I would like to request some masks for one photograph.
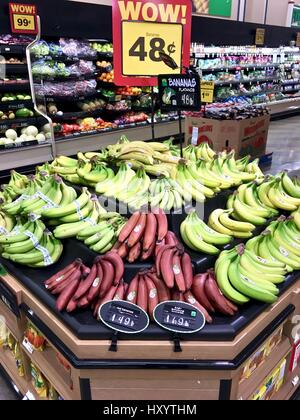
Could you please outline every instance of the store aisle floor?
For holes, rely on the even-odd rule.
[[[295,170],[300,168],[300,115],[293,117],[276,121],[271,121],[267,146],[267,153],[273,152],[272,172],[276,171],[276,167],[284,165],[285,168],[290,170],[295,168]]]

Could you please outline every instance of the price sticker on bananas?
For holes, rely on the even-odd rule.
[[[147,313],[143,309],[136,305],[132,303],[123,301],[109,301],[104,304],[99,308],[98,317],[104,324],[115,331],[130,334],[137,334],[142,332],[148,327],[149,323],[149,318]]]
[[[172,332],[186,334],[190,334],[198,332],[204,328],[205,324],[205,316],[201,311],[191,304],[179,301],[168,301],[160,303],[155,309],[154,312],[154,319],[158,325],[164,329]]]

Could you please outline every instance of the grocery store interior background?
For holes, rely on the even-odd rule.
[[[202,81],[213,82],[213,93],[210,101],[201,110],[188,112],[182,116],[175,110],[161,110],[157,88],[126,86],[115,86],[114,81],[111,0],[31,0],[29,4],[36,4],[41,20],[41,41],[31,56],[31,67],[28,73],[26,51],[26,38],[18,45],[17,35],[7,38],[11,32],[7,0],[0,0],[0,50],[7,69],[6,77],[0,80],[0,184],[4,183],[12,169],[23,171],[27,175],[38,165],[51,160],[52,156],[64,155],[74,157],[80,150],[84,153],[101,149],[117,142],[123,134],[131,140],[149,141],[153,135],[160,141],[174,137],[176,145],[184,136],[186,143],[198,144],[207,141],[219,149],[234,149],[242,156],[251,155],[260,162],[263,172],[274,175],[283,170],[300,171],[300,1],[278,0],[192,0],[193,9],[190,54],[190,68],[200,75]],[[0,400],[15,400],[16,396],[7,377],[0,375]],[[61,66],[52,63],[59,60],[58,48],[63,48],[65,60]],[[36,107],[42,114],[35,114],[32,103],[34,95],[37,102]],[[76,55],[80,63],[74,61],[72,54]],[[179,118],[183,134],[179,133]],[[49,128],[49,117],[54,125]],[[74,43],[67,40],[74,38]],[[25,3],[18,0],[14,3]]]

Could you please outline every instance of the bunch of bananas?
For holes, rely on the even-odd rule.
[[[7,185],[3,185],[1,186],[0,197],[0,205],[9,203],[13,201],[18,195],[22,194],[27,187],[29,180],[27,177],[13,170],[12,169],[10,180],[8,184]]]
[[[266,231],[256,237],[251,239],[247,242],[245,247],[242,245],[229,251],[222,252],[216,263],[216,271],[218,284],[221,290],[226,297],[239,304],[244,304],[251,298],[268,303],[272,303],[277,300],[278,290],[276,284],[284,283],[286,274],[300,268],[300,242],[299,238],[300,230],[292,218],[285,219],[282,215],[278,220],[271,223]]]
[[[61,239],[74,237],[83,231],[96,226],[102,215],[106,213],[106,212],[101,206],[96,196],[91,196],[85,188],[84,188],[82,193],[77,200],[66,206],[54,209],[56,212],[47,212],[44,217],[48,218],[48,226],[56,226],[53,233],[56,238]]]
[[[192,211],[183,222],[180,227],[181,236],[185,244],[191,249],[195,251],[207,254],[213,255],[217,255],[220,251],[216,246],[223,246],[230,243],[232,239],[231,235],[224,234],[212,229],[208,226],[200,219],[195,211]]]
[[[104,213],[99,215],[98,222],[93,226],[86,227],[78,232],[76,238],[92,249],[94,251],[100,254],[104,254],[112,249],[115,245],[117,241],[119,235],[127,220],[125,219],[117,213]]]
[[[271,258],[284,264],[288,272],[300,269],[300,246],[299,237],[300,231],[295,222],[292,218],[285,219],[283,215],[276,221],[272,222],[264,232],[245,246],[249,249],[253,249],[257,253],[260,258],[269,259]]]
[[[38,219],[31,220],[30,218],[26,223],[16,225],[14,229],[11,233],[0,236],[0,244],[2,251],[2,257],[10,260],[14,262],[32,267],[43,267],[51,265],[58,261],[63,251],[63,247],[60,241],[54,238],[54,237],[45,227],[42,221]]]
[[[39,215],[41,215],[49,209],[59,206],[66,206],[76,199],[77,195],[75,190],[64,183],[60,177],[54,176],[47,176],[43,182],[35,177],[32,178],[27,190],[18,199],[13,202],[3,206],[3,210],[10,215],[15,215],[17,214],[22,215],[32,213]]]
[[[266,224],[268,219],[278,215],[278,211],[269,199],[268,201],[265,191],[264,193],[265,184],[259,185],[256,181],[241,185],[235,193],[229,197],[227,204],[227,208],[234,220],[241,222],[246,222],[252,225],[259,226]],[[230,225],[226,227],[230,228]]]
[[[198,202],[204,202],[208,196],[209,198],[213,197],[215,193],[213,189],[205,186],[196,178],[196,173],[190,171],[190,166],[187,161],[181,160],[177,167],[177,173],[176,180],[183,190],[190,196],[190,201],[192,199]]]
[[[260,199],[265,205],[278,209],[286,211],[295,211],[300,205],[300,184],[297,178],[291,179],[287,173],[283,172],[274,177],[269,177],[269,179],[258,188],[258,191]]]
[[[14,217],[7,215],[5,212],[1,211],[0,212],[0,235],[5,234],[9,232],[11,232],[15,225],[15,221]]]
[[[251,223],[235,219],[234,213],[233,209],[226,210],[222,209],[216,209],[210,214],[208,223],[209,227],[222,234],[237,238],[249,238],[253,236],[252,232],[255,230],[256,226]]]
[[[146,142],[136,141],[130,142],[120,142],[116,145],[108,146],[108,158],[113,160],[115,162],[124,161],[130,164],[133,169],[137,170],[142,165],[147,173],[156,176],[160,174],[167,176],[175,176],[176,169],[176,165],[180,159],[180,157],[174,155],[170,149],[168,144],[157,142]]]
[[[249,163],[248,163],[244,169],[247,172],[256,176],[256,182],[260,184],[261,183],[264,181],[265,177],[259,166],[259,159],[256,159]],[[249,162],[249,159],[248,160]]]
[[[165,211],[171,211],[171,209],[181,209],[183,205],[187,202],[191,200],[190,196],[189,196],[179,184],[179,183],[169,178],[162,177],[152,182],[149,189],[149,202],[152,209],[159,208]]]
[[[127,186],[136,174],[131,168],[129,164],[123,162],[120,166],[118,172],[115,174],[112,172],[109,177],[103,180],[98,182],[95,187],[96,192],[104,195],[108,197],[116,197],[123,191],[127,189]]]
[[[184,154],[184,158],[193,161],[197,161],[201,159],[207,162],[209,162],[213,160],[216,154],[211,148],[208,143],[201,143],[201,144],[197,146],[193,146],[191,145],[186,147],[183,153]]]
[[[144,205],[148,205],[148,192],[151,182],[150,178],[146,173],[144,168],[139,168],[136,173],[131,179],[128,184],[123,186],[123,190],[117,193],[114,198],[116,198],[124,203],[128,204],[132,208],[139,208]]]

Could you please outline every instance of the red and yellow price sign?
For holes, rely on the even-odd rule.
[[[182,56],[183,27],[181,24],[125,21],[122,24],[122,74],[125,76],[152,76],[156,77],[159,74],[177,74],[181,72]]]
[[[11,29],[13,33],[26,34],[37,34],[37,10],[35,5],[27,4],[9,3],[9,8],[11,25]]]
[[[141,86],[156,86],[158,74],[176,74],[181,73],[182,67],[189,67],[190,53],[191,27],[192,13],[192,2],[187,0],[113,0],[113,32],[114,54],[114,79],[116,85]]]

